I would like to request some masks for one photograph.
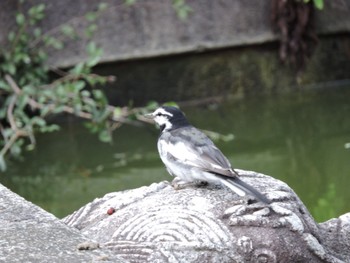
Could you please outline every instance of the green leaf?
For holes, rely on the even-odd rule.
[[[9,87],[8,83],[1,79],[0,80],[0,89],[7,91],[10,91],[10,87]]]
[[[37,7],[37,12],[43,12],[45,9],[45,4],[41,3],[43,4],[39,4]]]
[[[0,155],[0,171],[4,172],[6,169],[7,168],[5,160],[3,155]]]
[[[97,89],[94,89],[92,92],[94,96],[95,99],[98,100],[103,99],[104,97],[104,95],[102,91]]]
[[[17,13],[16,16],[16,23],[20,26],[24,25],[25,21],[25,16],[21,13]]]
[[[44,51],[40,50],[39,50],[37,54],[39,59],[43,62],[47,60],[48,56]]]
[[[20,155],[22,151],[21,146],[20,148],[21,143],[21,140],[19,140],[15,143],[14,143],[10,149],[10,151],[12,156],[16,156],[16,157]]]
[[[30,144],[26,146],[26,150],[29,151],[33,151],[35,148],[35,144]]]
[[[87,90],[83,90],[83,92],[82,90],[80,94],[84,97],[90,97],[91,95],[91,93]]]
[[[147,112],[152,111],[159,107],[159,106],[158,102],[154,101],[149,101],[146,106]]]
[[[11,43],[15,38],[15,36],[16,36],[14,31],[11,31],[8,35],[8,39]]]
[[[12,63],[6,63],[8,64],[4,64],[4,66],[3,66],[5,70],[6,71],[11,75],[15,75],[16,71],[16,66]]]
[[[97,133],[99,129],[98,125],[96,123],[92,122],[85,122],[84,125],[89,131],[93,133]]]
[[[43,118],[39,117],[35,116],[37,117],[34,117],[31,119],[31,123],[34,125],[36,125],[40,127],[42,127],[46,125],[46,122]]]
[[[88,43],[86,47],[86,51],[87,51],[89,55],[94,55],[96,53],[97,47],[96,43],[91,41],[91,42]]]
[[[97,25],[95,24],[90,24],[85,30],[84,32],[87,38],[91,38],[93,35],[93,34],[97,29]]]
[[[51,111],[51,107],[48,105],[47,105],[43,107],[42,108],[40,112],[40,114],[43,118],[44,117]],[[45,98],[44,99],[45,101]]]
[[[72,84],[74,84],[74,90],[75,92],[79,92],[81,90],[85,87],[85,82],[81,80],[77,81],[76,81]]]
[[[75,74],[79,74],[83,73],[85,65],[83,62],[81,62],[77,64],[70,70],[70,72]]]
[[[119,107],[115,107],[113,113],[113,117],[117,119],[121,117],[122,115],[122,109]]]
[[[107,9],[108,5],[107,3],[101,2],[100,4],[99,2],[98,9],[100,11],[102,11]]]
[[[89,12],[85,15],[85,19],[90,22],[92,22],[96,20],[97,16],[98,15],[94,12]]]
[[[320,10],[322,10],[324,7],[324,0],[313,0],[316,7],[317,8]]]
[[[56,49],[58,49],[58,50],[63,48],[63,43],[61,41],[57,40],[53,42],[52,43],[52,47]]]
[[[188,6],[184,0],[173,0],[173,6],[177,14],[180,19],[185,20],[188,16],[191,11],[192,13],[192,10],[190,6]]]
[[[18,97],[17,104],[18,108],[22,110],[23,110],[25,106],[27,106],[28,97],[25,93],[24,95],[22,94]]]
[[[65,35],[71,38],[73,38],[75,34],[74,28],[72,26],[68,25],[63,25],[61,28],[61,32]]]
[[[0,119],[4,119],[6,115],[7,111],[6,108],[1,108],[0,111]]]
[[[46,46],[50,46],[56,49],[62,49],[63,47],[63,43],[59,40],[56,38],[49,36],[45,36],[44,38],[44,42]]]
[[[11,128],[7,128],[3,130],[2,133],[2,134],[5,139],[9,139],[14,133],[14,132]]]
[[[40,131],[44,133],[57,131],[61,128],[57,125],[55,124],[51,124],[53,125],[44,126],[40,128]]]
[[[89,42],[86,48],[87,52],[89,56],[89,58],[87,61],[87,65],[88,67],[92,67],[96,65],[98,63],[103,52],[102,49],[97,46],[95,42],[91,41],[92,42]]]
[[[167,102],[162,105],[168,106],[171,106],[179,108],[178,104],[176,102],[170,101],[171,102]]]
[[[111,142],[112,140],[112,139],[109,132],[107,130],[104,130],[100,131],[98,136],[101,141],[104,142]]]
[[[45,4],[42,3],[42,4],[37,5],[32,7],[28,10],[28,14],[32,17],[38,18],[42,18],[43,12],[45,9]]]
[[[127,5],[131,5],[135,3],[137,1],[135,0],[125,0],[125,4]]]
[[[92,67],[93,67],[99,63],[100,59],[100,57],[98,56],[94,57],[93,57],[89,59],[88,58],[87,65],[87,66]]]
[[[317,9],[322,10],[324,7],[324,0],[313,0],[313,3]],[[306,4],[310,2],[312,0],[304,0],[304,4],[305,2]]]

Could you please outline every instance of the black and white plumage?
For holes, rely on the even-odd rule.
[[[255,197],[260,201],[268,204],[270,202],[265,196],[255,189],[238,178],[239,175],[231,168],[231,164],[223,154],[205,134],[191,125],[182,112],[177,107],[164,106],[157,109],[152,113],[146,116],[151,118],[159,125],[161,132],[157,145],[160,156],[168,171],[172,175],[178,177],[184,182],[205,181],[211,183],[221,183],[225,185],[241,196],[249,194]]]

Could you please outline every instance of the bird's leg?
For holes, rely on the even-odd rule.
[[[196,181],[194,182],[193,182],[196,186],[200,187],[204,187],[208,186],[209,183],[206,181]]]
[[[185,188],[189,186],[197,186],[201,187],[202,186],[206,186],[208,183],[204,181],[190,181],[192,182],[185,181],[178,177],[175,177],[171,183],[171,184],[175,190],[179,190]]]
[[[176,177],[172,180],[171,184],[175,190],[180,190],[186,182],[182,181],[181,178],[177,177]]]

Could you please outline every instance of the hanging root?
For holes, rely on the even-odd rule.
[[[311,1],[307,4],[302,1],[292,0],[272,0],[271,20],[272,20],[273,27],[280,35],[280,42],[279,57],[283,63],[291,64],[295,66],[299,75],[305,68],[306,62],[311,56],[318,43],[318,39],[314,27],[314,16],[315,8]]]

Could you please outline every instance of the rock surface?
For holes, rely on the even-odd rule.
[[[164,182],[137,189],[108,194],[88,204],[63,220],[67,225],[77,228],[85,235],[97,240],[101,247],[110,249],[116,254],[131,262],[291,262],[350,262],[349,230],[350,216],[346,215],[319,225],[313,219],[306,208],[291,189],[285,184],[268,176],[241,170],[242,179],[265,193],[272,202],[270,206],[241,199],[227,189],[215,186],[199,187],[195,186],[175,191],[169,183]],[[336,247],[340,242],[342,247]]]
[[[0,262],[12,263],[47,262],[97,262],[104,260],[103,262],[125,262],[111,251],[98,249],[89,251],[79,251],[77,246],[84,242],[89,242],[89,244],[96,244],[92,240],[85,237],[77,230],[66,225],[51,214],[43,210],[37,206],[25,200],[0,184]]]
[[[267,206],[248,198],[242,199],[228,189],[214,185],[202,186],[189,186],[177,191],[167,182],[155,183],[147,187],[106,194],[103,198],[98,198],[64,219],[60,220],[0,185],[0,262],[159,262],[231,262],[235,263],[260,262],[350,262],[350,213],[320,224],[316,224],[306,208],[291,189],[284,183],[265,175],[239,170],[243,180],[257,188],[273,202]]]

